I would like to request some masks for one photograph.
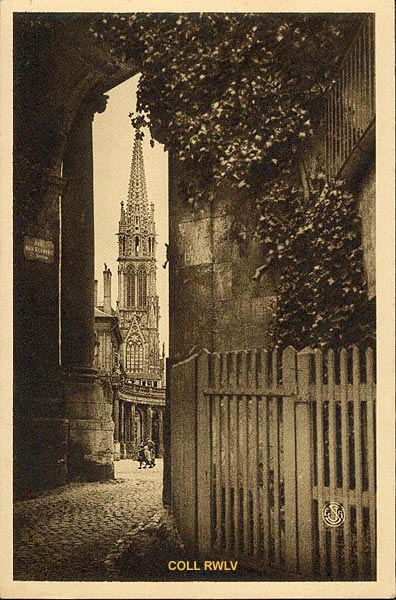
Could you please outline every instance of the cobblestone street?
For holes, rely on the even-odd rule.
[[[138,469],[138,462],[130,460],[123,460],[115,463],[116,479],[110,482],[73,484],[43,494],[35,498],[16,502],[14,506],[14,580],[100,580],[104,578],[103,561],[114,546],[139,524],[147,522],[162,506],[162,460],[158,460],[155,469]]]

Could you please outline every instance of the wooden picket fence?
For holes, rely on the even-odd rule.
[[[373,352],[355,347],[338,351],[306,350],[299,353],[289,346],[283,352],[259,350],[212,354],[205,351],[173,366],[171,372],[171,404],[172,506],[182,538],[190,551],[201,555],[236,558],[251,569],[294,578],[339,579],[375,579],[376,535],[375,449],[375,373]]]

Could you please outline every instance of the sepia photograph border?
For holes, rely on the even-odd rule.
[[[395,594],[395,406],[394,383],[395,368],[394,269],[395,146],[394,85],[394,9],[392,0],[332,1],[315,0],[221,1],[171,1],[166,4],[156,1],[107,0],[87,0],[83,2],[60,0],[56,2],[45,0],[0,0],[1,110],[1,142],[0,271],[1,275],[0,298],[1,302],[0,387],[2,407],[0,430],[0,485],[1,519],[0,594],[2,598],[310,598],[392,598]],[[202,582],[180,583],[172,581],[171,573],[167,582],[62,582],[17,581],[13,579],[12,560],[12,459],[12,393],[13,389],[12,328],[13,283],[12,278],[12,142],[13,138],[12,103],[13,82],[12,59],[12,21],[14,12],[108,12],[165,12],[281,12],[376,13],[376,94],[377,110],[376,133],[376,265],[377,305],[377,482],[377,580],[370,582],[321,582]]]

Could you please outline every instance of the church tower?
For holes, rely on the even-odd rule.
[[[136,384],[157,387],[162,385],[163,374],[159,346],[159,300],[156,287],[156,237],[154,217],[154,203],[149,204],[146,184],[141,131],[136,131],[133,148],[130,179],[126,207],[122,201],[118,235],[118,317],[123,340],[122,347],[122,363],[127,377]]]

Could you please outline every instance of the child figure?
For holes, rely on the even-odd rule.
[[[138,457],[139,465],[139,469],[144,468],[146,468],[147,464],[145,447],[146,449],[147,447],[142,443],[141,443],[139,448]],[[143,464],[143,468],[142,466]]]
[[[155,465],[155,446],[154,442],[150,439],[148,438],[146,442],[148,449],[150,452],[151,464],[153,468]]]
[[[152,463],[151,453],[147,445],[145,445],[144,448],[144,452],[145,462],[148,467],[148,468],[152,468],[154,466]]]

